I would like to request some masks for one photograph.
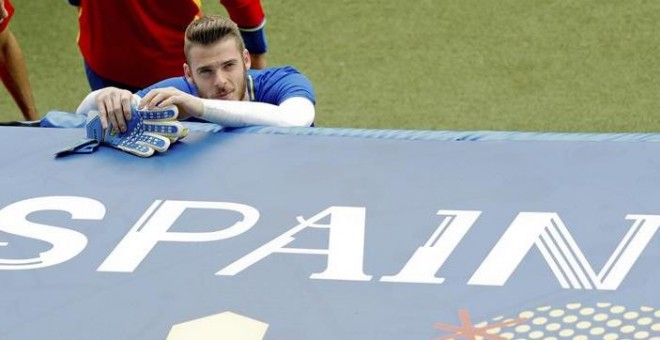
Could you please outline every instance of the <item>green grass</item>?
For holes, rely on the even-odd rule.
[[[293,64],[311,78],[317,94],[317,122],[318,126],[399,129],[490,130],[600,132],[660,132],[660,123],[657,112],[660,77],[659,49],[660,45],[660,3],[651,1],[566,1],[480,0],[352,1],[346,0],[320,1],[263,0],[268,19],[269,65]],[[81,60],[75,41],[77,26],[76,12],[64,0],[14,1],[18,11],[11,25],[26,54],[32,86],[40,111],[73,110],[88,91]],[[21,118],[7,93],[1,93],[0,120]],[[204,9],[211,13],[225,13],[218,1],[204,0]]]

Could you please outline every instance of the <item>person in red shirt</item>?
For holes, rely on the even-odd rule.
[[[0,77],[3,83],[21,111],[23,116],[27,120],[35,120],[39,119],[28,78],[27,69],[24,57],[23,52],[17,40],[9,28],[8,25],[14,13],[14,9],[9,0],[0,0]]]
[[[68,0],[73,5],[78,6],[79,14],[79,31],[78,44],[84,60],[87,77],[92,90],[113,86],[134,92],[165,78],[180,76],[185,62],[183,51],[184,33],[187,26],[191,21],[203,15],[200,0],[180,0],[163,2],[159,0]],[[267,43],[264,30],[266,21],[260,0],[221,0],[232,20],[238,24],[242,37],[251,56],[253,68],[264,68],[266,64]]]

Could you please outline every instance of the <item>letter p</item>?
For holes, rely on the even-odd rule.
[[[254,226],[259,218],[259,212],[253,207],[236,203],[187,201],[168,200],[166,201],[156,200],[135,224],[96,271],[105,272],[133,272],[158,242],[164,241],[177,242],[198,242],[215,241],[230,238],[242,233]],[[173,232],[169,230],[186,209],[204,209],[231,210],[243,214],[243,219],[226,228],[208,232]]]

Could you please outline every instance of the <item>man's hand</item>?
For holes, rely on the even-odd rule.
[[[113,87],[110,87],[99,90],[96,96],[96,106],[98,110],[101,123],[103,129],[107,129],[110,125],[113,131],[123,133],[127,131],[127,121],[131,121],[131,104],[133,99],[133,95],[130,91]]]
[[[204,107],[201,99],[195,96],[186,93],[172,87],[156,89],[150,91],[140,102],[138,105],[138,110],[148,110],[157,109],[173,105],[177,106],[179,109],[179,118],[184,119],[190,116],[200,117],[203,113]]]

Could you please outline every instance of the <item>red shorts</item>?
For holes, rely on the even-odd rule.
[[[0,32],[4,31],[8,24],[14,13],[14,9],[12,5],[9,1],[10,0],[0,0],[4,2],[5,7],[8,12],[8,16],[0,23]]]

